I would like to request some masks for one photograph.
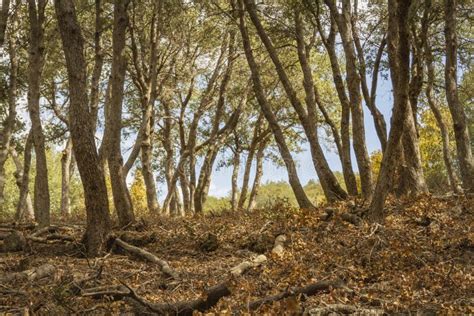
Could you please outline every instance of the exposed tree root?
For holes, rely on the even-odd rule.
[[[47,277],[54,276],[57,270],[56,267],[50,264],[45,264],[38,267],[20,272],[6,274],[6,275],[0,278],[1,282],[24,281],[35,281]]]

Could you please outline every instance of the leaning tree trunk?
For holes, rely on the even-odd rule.
[[[339,154],[341,162],[344,179],[349,195],[356,196],[358,193],[356,178],[352,167],[350,133],[350,105],[348,96],[347,96],[340,68],[335,46],[336,34],[336,30],[337,30],[334,19],[331,19],[330,33],[326,36],[318,16],[316,20],[317,27],[322,39],[322,41],[328,53],[330,63],[333,77],[334,84],[341,106],[341,120],[340,124],[341,146],[341,150]]]
[[[385,200],[391,186],[395,167],[400,155],[401,143],[405,122],[410,114],[408,100],[410,56],[410,36],[408,28],[408,12],[411,4],[411,0],[389,0],[388,4],[389,8],[388,33],[388,46],[390,70],[392,80],[394,99],[394,105],[390,131],[386,149],[383,156],[376,186],[369,210],[369,218],[375,221],[382,222],[384,219],[384,208]]]
[[[239,27],[241,34],[245,53],[251,74],[253,85],[255,95],[263,113],[268,122],[273,133],[281,155],[286,167],[290,185],[294,193],[299,206],[302,208],[315,208],[308,198],[299,179],[294,161],[290,151],[286,143],[284,135],[277,118],[270,106],[265,96],[262,83],[260,77],[259,68],[254,58],[251,46],[249,35],[245,23],[244,10],[242,0],[237,0],[239,5]]]
[[[122,104],[123,104],[124,85],[126,69],[126,57],[124,52],[126,39],[126,31],[128,23],[127,9],[129,0],[117,0],[114,2],[113,49],[112,66],[111,70],[110,83],[111,90],[110,97],[106,105],[106,130],[104,134],[106,145],[106,152],[110,175],[112,187],[114,206],[118,217],[119,225],[124,226],[135,220],[131,198],[127,187],[121,151]]]
[[[0,12],[0,47],[2,47],[4,43],[6,29],[9,15],[10,4],[10,0],[2,0],[2,9]]]
[[[463,188],[466,192],[474,192],[474,161],[472,153],[472,147],[468,127],[468,120],[463,106],[459,100],[457,90],[457,49],[456,20],[457,0],[445,0],[445,28],[446,50],[445,75],[445,80],[446,96],[453,122],[457,151],[457,156],[460,168]]]
[[[50,199],[45,142],[45,138],[42,127],[40,113],[40,85],[44,62],[44,41],[43,37],[44,33],[45,10],[46,0],[39,0],[37,4],[35,0],[29,0],[28,4],[30,32],[29,41],[28,85],[28,92],[27,96],[28,102],[28,109],[31,122],[36,164],[36,171],[34,187],[34,206],[35,218],[41,228],[50,224]]]
[[[425,37],[423,40],[424,42],[424,47],[425,61],[427,69],[427,82],[425,92],[428,104],[434,116],[440,132],[442,140],[443,156],[450,186],[455,193],[461,193],[461,188],[459,185],[459,180],[455,172],[451,156],[450,148],[449,131],[448,127],[444,119],[440,109],[433,95],[433,89],[435,78],[435,70],[433,60],[432,49],[428,37],[427,30],[421,35]],[[424,10],[429,10],[432,2],[429,0],[424,3],[429,6]]]
[[[373,191],[372,176],[369,157],[365,140],[365,134],[364,119],[362,107],[361,88],[361,79],[358,72],[358,67],[356,55],[354,47],[354,41],[352,36],[350,16],[350,1],[344,1],[342,5],[342,14],[338,13],[336,6],[333,0],[326,0],[326,4],[328,5],[333,16],[337,24],[341,38],[345,55],[347,79],[347,84],[349,92],[351,114],[352,116],[352,123],[353,145],[360,175],[362,194],[366,199],[370,199]]]
[[[266,141],[262,141],[259,146],[256,156],[256,168],[254,180],[253,184],[249,198],[249,201],[247,210],[250,211],[254,209],[256,205],[256,200],[260,186],[262,175],[263,177],[263,167],[264,153],[266,146]]]
[[[87,103],[86,66],[84,55],[84,42],[76,14],[73,0],[55,0],[54,3],[63,47],[65,55],[70,95],[70,108],[69,112],[70,130],[74,153],[84,189],[87,223],[84,241],[89,256],[97,256],[104,248],[107,235],[111,228],[106,187],[104,173],[100,163],[94,138],[93,124]]]
[[[347,193],[341,188],[336,178],[330,169],[319,142],[316,127],[317,120],[314,109],[315,109],[313,86],[309,87],[306,75],[308,72],[304,71],[306,86],[310,89],[305,88],[307,105],[307,113],[297,95],[278,56],[278,54],[271,40],[265,30],[258,16],[256,6],[254,0],[245,0],[245,6],[256,29],[258,34],[264,45],[275,67],[277,73],[291,104],[295,110],[302,125],[310,146],[310,150],[314,167],[316,171],[326,197],[328,201],[333,201],[347,198]]]

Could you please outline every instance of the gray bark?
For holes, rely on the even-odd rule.
[[[24,163],[21,162],[17,152],[14,148],[10,147],[10,152],[16,168],[15,176],[17,185],[20,192],[18,201],[17,206],[17,210],[15,214],[15,220],[20,221],[24,220],[29,221],[34,220],[34,213],[33,204],[28,189],[29,175],[25,175],[25,171],[29,173],[31,162],[31,146],[32,148],[31,137],[28,145],[28,139],[25,148]],[[23,186],[23,183],[26,183],[26,186]]]
[[[29,23],[30,27],[29,34],[29,52],[28,75],[28,91],[27,95],[28,103],[28,109],[32,127],[32,131],[35,154],[36,172],[34,187],[34,206],[35,218],[41,228],[50,225],[50,198],[48,178],[48,173],[46,157],[45,139],[41,122],[40,111],[40,90],[41,80],[44,62],[44,32],[45,12],[46,0],[40,0],[38,1],[28,0]]]
[[[299,206],[302,208],[310,209],[314,207],[304,191],[299,179],[294,161],[290,151],[286,143],[284,135],[277,118],[265,96],[262,83],[260,77],[259,68],[254,58],[248,33],[245,23],[244,9],[242,0],[238,0],[239,23],[239,27],[241,34],[246,57],[252,77],[254,92],[260,107],[273,133],[281,155],[286,167],[290,185],[294,193]]]
[[[61,162],[61,198],[60,211],[61,215],[66,217],[70,215],[70,185],[71,175],[73,170],[71,166],[72,166],[72,142],[70,138],[66,141],[66,145],[62,153]]]
[[[361,78],[358,71],[359,66],[357,62],[351,23],[350,1],[344,1],[342,4],[342,13],[338,13],[334,0],[325,0],[337,24],[341,38],[345,55],[347,82],[349,92],[350,104],[352,119],[352,123],[353,145],[357,162],[358,164],[361,183],[362,194],[366,199],[370,199],[373,191],[372,182],[372,174],[370,166],[370,160],[365,141],[365,134],[364,119],[361,101]]]
[[[114,205],[118,217],[119,225],[124,226],[135,220],[131,198],[128,190],[124,173],[123,160],[121,152],[122,105],[123,101],[125,75],[127,60],[124,52],[126,32],[128,21],[127,8],[130,0],[115,0],[114,5],[113,45],[113,54],[111,74],[109,84],[111,89],[109,98],[106,98],[106,125],[104,135],[105,149],[111,180]]]
[[[278,56],[278,54],[274,46],[263,27],[258,16],[254,0],[245,0],[245,4],[246,8],[259,36],[263,43],[275,67],[277,73],[288,97],[299,118],[304,130],[309,143],[313,163],[326,197],[328,201],[332,201],[346,198],[347,194],[340,186],[334,175],[330,169],[319,142],[317,132],[317,123],[315,113],[315,108],[313,86],[305,85],[306,98],[307,106],[307,110],[304,109],[290,81]],[[308,83],[308,72],[304,70],[305,80]]]
[[[468,120],[463,106],[459,101],[457,89],[457,33],[456,27],[457,9],[457,0],[445,0],[445,31],[446,51],[445,74],[445,83],[446,95],[448,104],[453,122],[454,132],[456,142],[457,156],[460,168],[463,188],[466,192],[474,193],[474,159],[472,153],[472,147],[468,127]]]
[[[92,115],[89,111],[86,81],[86,64],[84,56],[84,40],[78,23],[73,0],[55,0],[54,4],[64,52],[65,54],[70,94],[70,108],[69,113],[70,129],[74,153],[84,189],[85,204],[87,217],[87,221],[84,242],[89,256],[97,256],[104,248],[107,235],[111,228],[108,206],[108,201],[104,173],[100,163],[94,138]]]
[[[394,98],[394,104],[390,131],[386,149],[383,156],[376,186],[369,210],[369,218],[374,221],[383,222],[385,214],[384,209],[385,200],[392,183],[395,167],[400,158],[401,146],[401,139],[403,134],[405,122],[410,114],[408,101],[410,57],[410,36],[408,28],[408,14],[411,3],[411,0],[389,0],[388,5],[389,12],[388,29],[388,38],[387,42],[389,55],[390,70],[393,88]]]

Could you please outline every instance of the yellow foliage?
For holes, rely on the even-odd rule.
[[[135,175],[130,191],[131,198],[136,214],[143,213],[147,212],[146,189],[144,181],[143,176],[140,170],[135,171]]]

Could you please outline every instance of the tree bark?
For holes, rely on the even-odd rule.
[[[46,0],[39,0],[37,4],[34,0],[28,0],[29,23],[30,27],[29,34],[29,45],[28,82],[28,92],[27,96],[28,102],[28,109],[31,122],[36,165],[36,173],[34,187],[34,206],[35,218],[41,228],[50,225],[50,198],[48,178],[48,173],[46,156],[45,139],[41,122],[40,111],[40,91],[41,79],[44,63],[44,30],[45,12]]]
[[[130,0],[117,0],[114,2],[113,49],[113,55],[110,82],[111,91],[109,100],[106,100],[106,125],[104,135],[105,149],[111,180],[114,205],[118,217],[119,225],[124,226],[135,220],[131,198],[128,190],[124,173],[123,162],[121,151],[122,108],[125,76],[127,64],[125,53],[124,54],[126,32],[128,21],[127,8]]]
[[[358,72],[359,67],[357,63],[356,53],[354,47],[354,41],[351,30],[350,7],[351,9],[350,1],[344,1],[342,5],[342,13],[338,13],[337,8],[333,0],[325,0],[337,24],[341,38],[345,55],[347,82],[349,92],[350,104],[352,119],[352,123],[353,145],[358,166],[361,182],[361,188],[363,196],[367,199],[371,198],[373,190],[372,174],[369,157],[365,140],[365,134],[364,119],[361,101],[361,79]]]
[[[307,137],[310,147],[313,163],[327,200],[333,201],[347,198],[347,193],[342,189],[334,175],[330,169],[319,142],[317,132],[317,123],[315,111],[316,106],[314,102],[314,84],[310,87],[308,83],[312,81],[311,72],[303,71],[305,78],[305,86],[307,111],[305,110],[297,96],[295,91],[285,71],[274,46],[263,27],[258,16],[254,0],[245,0],[245,5],[251,19],[256,29],[258,34],[271,58],[281,82],[290,101],[298,116]]]
[[[433,88],[435,80],[435,70],[431,45],[429,39],[428,28],[428,24],[427,22],[421,33],[426,67],[427,69],[427,81],[425,91],[428,104],[434,116],[441,134],[443,153],[443,157],[448,177],[448,181],[454,193],[461,193],[461,188],[459,184],[459,179],[456,174],[454,169],[450,151],[449,129],[443,117],[440,109],[433,95]],[[425,7],[425,11],[424,15],[428,16],[431,11],[431,0],[425,0],[424,3]]]
[[[92,118],[93,126],[94,134],[97,128],[97,124],[99,107],[99,95],[100,79],[102,71],[104,58],[101,43],[101,37],[103,30],[102,19],[101,15],[102,11],[102,7],[101,0],[95,0],[95,22],[94,45],[94,66],[90,83],[90,93],[89,106]]]
[[[253,210],[256,206],[256,200],[261,183],[261,181],[263,174],[263,168],[264,154],[267,143],[265,140],[264,142],[260,143],[256,156],[256,167],[254,180],[249,198],[248,206],[247,210],[249,211]]]
[[[388,5],[389,18],[388,21],[388,46],[390,70],[393,88],[394,100],[394,104],[390,131],[386,150],[384,152],[376,186],[369,210],[369,218],[374,221],[381,222],[384,220],[384,208],[385,200],[391,185],[396,164],[400,156],[401,143],[405,122],[408,118],[409,110],[408,90],[410,61],[410,34],[408,28],[408,14],[411,3],[411,0],[404,1],[398,0],[389,0]]]
[[[284,135],[277,118],[266,99],[260,77],[259,68],[254,58],[248,33],[245,23],[243,0],[237,0],[239,5],[238,9],[239,13],[239,27],[241,34],[246,57],[252,76],[253,86],[255,95],[263,113],[268,122],[273,133],[281,155],[286,167],[290,185],[294,193],[299,206],[302,208],[310,209],[315,207],[313,205],[306,195],[299,179],[294,161],[290,151],[286,143]]]
[[[144,137],[142,143],[141,154],[142,172],[144,179],[146,191],[147,203],[148,208],[149,212],[154,213],[158,213],[160,209],[159,207],[154,176],[153,171],[152,165],[153,147],[153,131],[154,121],[150,119],[145,130]]]
[[[456,143],[457,153],[461,174],[463,189],[467,192],[474,193],[474,161],[472,153],[472,147],[468,127],[468,120],[463,106],[459,100],[457,90],[457,37],[456,32],[457,4],[457,0],[445,0],[445,32],[446,50],[445,73],[445,85],[447,102],[449,107],[453,122],[454,132]]]
[[[8,157],[8,153],[12,136],[14,130],[17,112],[16,111],[18,71],[18,63],[16,41],[16,36],[9,36],[8,47],[8,52],[10,61],[9,78],[7,98],[8,98],[8,115],[2,125],[2,129],[0,131],[0,211],[3,207],[4,203],[4,191],[6,178],[4,166]],[[15,16],[11,22],[15,27],[17,24],[16,17]]]
[[[17,206],[17,210],[15,214],[15,220],[20,221],[24,220],[29,221],[34,220],[34,211],[32,202],[31,197],[28,191],[28,185],[23,186],[23,182],[24,183],[28,184],[29,176],[27,173],[25,176],[25,172],[29,172],[30,167],[31,163],[31,151],[32,147],[31,138],[25,147],[24,159],[24,163],[22,164],[18,155],[18,154],[14,148],[10,148],[11,156],[15,164],[16,168],[15,176],[17,185],[20,192],[18,201]],[[27,154],[27,150],[29,151]]]
[[[88,256],[96,256],[101,252],[105,244],[106,237],[111,228],[108,206],[108,201],[104,173],[101,167],[95,144],[92,117],[87,103],[86,68],[84,53],[84,42],[78,22],[73,0],[55,0],[54,2],[63,48],[65,54],[70,94],[70,108],[69,113],[70,129],[74,153],[84,189],[85,203],[87,218],[87,224],[84,239]]]
[[[8,21],[10,4],[10,0],[2,0],[2,8],[0,12],[0,47],[2,47],[4,43],[5,38],[5,34]]]
[[[70,185],[72,166],[71,168],[72,162],[72,142],[70,138],[66,141],[66,145],[62,153],[61,162],[61,202],[60,211],[61,215],[66,217],[70,215]]]
[[[232,190],[231,199],[232,211],[235,211],[234,212],[238,210],[238,177],[240,165],[240,152],[237,148],[234,153],[233,159],[232,162],[233,167],[231,183]]]
[[[341,144],[341,149],[340,156],[344,179],[348,193],[353,196],[358,195],[358,192],[356,178],[352,166],[350,134],[350,106],[349,99],[346,93],[345,87],[340,69],[335,47],[336,31],[335,19],[331,18],[331,28],[328,36],[325,35],[317,13],[314,13],[316,17],[316,24],[324,45],[328,53],[332,71],[334,83],[341,106],[341,120],[340,124]]]

